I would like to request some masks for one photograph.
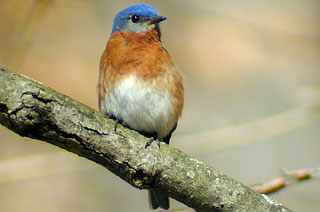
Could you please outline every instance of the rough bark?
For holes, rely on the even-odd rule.
[[[219,171],[171,146],[161,143],[153,142],[149,147],[144,148],[149,139],[132,130],[126,128],[96,111],[27,77],[0,69],[0,123],[20,135],[44,141],[52,144],[91,160],[102,165],[135,187],[142,189],[164,190],[168,192],[169,196],[193,208],[199,212],[215,211],[230,212],[247,212],[251,211],[258,212],[291,211],[279,203],[250,189],[246,186],[228,177]]]

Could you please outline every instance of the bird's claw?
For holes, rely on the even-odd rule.
[[[114,123],[114,132],[117,132],[117,126],[119,123],[120,122],[116,119]]]
[[[152,142],[156,141],[157,142],[159,149],[160,147],[160,141],[157,139],[153,137],[150,137],[152,138],[148,141],[147,142],[145,146],[145,148],[149,147],[152,143]]]

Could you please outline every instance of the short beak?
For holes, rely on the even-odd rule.
[[[150,18],[151,24],[155,24],[163,21],[166,20],[166,17],[162,16],[154,16]]]

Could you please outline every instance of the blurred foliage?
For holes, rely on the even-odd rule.
[[[29,48],[32,44],[32,41],[35,36],[36,31],[39,23],[45,15],[50,7],[53,0],[36,0],[32,2],[25,1],[18,7],[23,7],[26,13],[19,13],[20,17],[16,24],[8,26],[7,30],[12,32],[7,33],[10,35],[9,41],[1,40],[4,42],[3,49],[0,56],[1,59],[0,62],[6,64],[7,66],[15,68],[20,66],[24,56]],[[4,4],[3,11],[5,12],[16,13],[17,8],[13,7],[13,2]],[[13,18],[18,18],[16,17],[10,17]]]

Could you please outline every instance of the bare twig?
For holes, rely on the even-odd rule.
[[[270,194],[278,191],[282,189],[287,187],[292,184],[301,181],[303,181],[319,177],[319,168],[310,168],[308,169],[303,169],[287,171],[286,169],[281,170],[283,176],[281,177],[276,178],[268,182],[262,184],[258,184],[250,187],[252,188],[252,189],[260,193],[265,194]]]

